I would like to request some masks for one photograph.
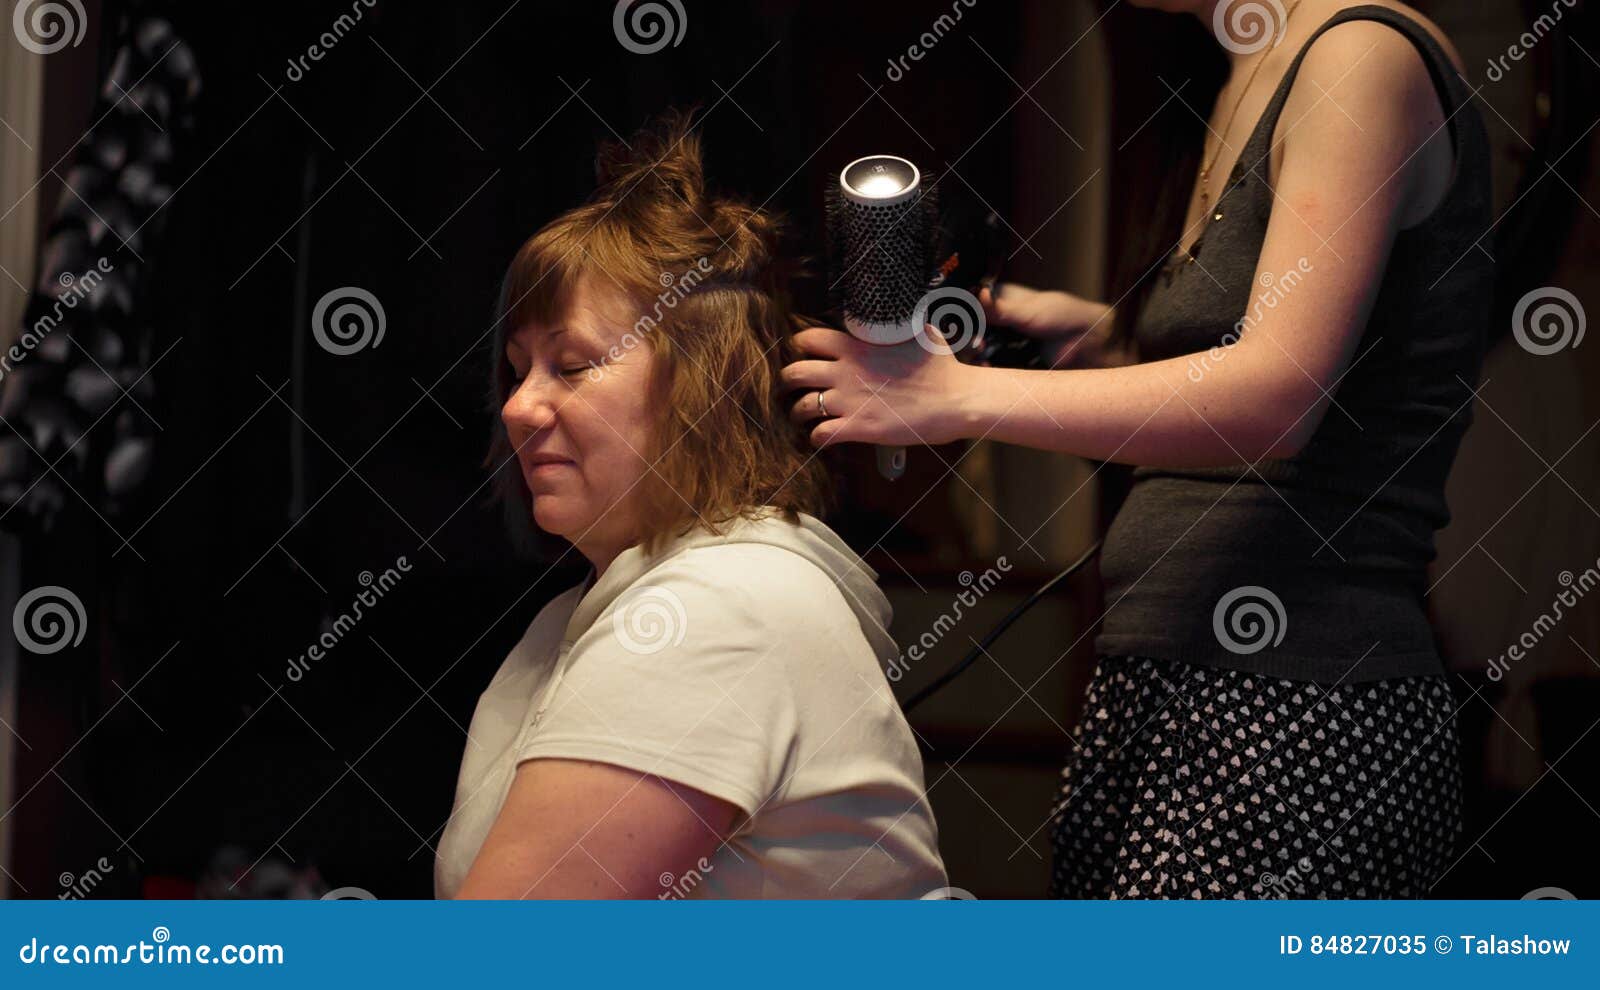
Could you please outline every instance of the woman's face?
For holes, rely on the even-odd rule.
[[[602,572],[619,552],[639,542],[642,527],[637,508],[642,480],[650,470],[651,445],[656,423],[655,356],[650,342],[631,332],[637,316],[619,291],[608,291],[586,276],[573,291],[569,313],[557,326],[522,326],[507,338],[505,354],[518,380],[503,405],[501,415],[532,499],[534,520],[541,529],[568,539]]]

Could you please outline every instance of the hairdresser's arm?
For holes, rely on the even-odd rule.
[[[1279,279],[1293,270],[1299,280],[1234,343],[1210,352],[1127,367],[1055,371],[1022,371],[968,366],[918,347],[872,348],[831,330],[815,328],[796,336],[803,349],[834,360],[804,361],[785,368],[785,382],[800,389],[826,387],[830,418],[814,425],[812,442],[937,443],[975,436],[1103,460],[1154,466],[1209,466],[1288,456],[1300,449],[1316,429],[1367,322],[1402,214],[1414,196],[1416,151],[1443,122],[1425,68],[1407,40],[1378,25],[1351,24],[1332,29],[1312,47],[1283,113],[1288,133],[1253,293],[1263,292],[1261,275]],[[796,419],[814,419],[815,397],[801,396],[794,406]]]
[[[1113,307],[1060,290],[1039,290],[1008,281],[998,285],[998,291],[985,287],[977,293],[988,325],[1007,327],[1036,341],[1048,368],[1101,368],[1125,366],[1136,362],[1135,350],[1124,342],[1111,340],[1117,317]]]
[[[521,762],[505,802],[457,895],[461,898],[653,898],[664,891],[659,878],[666,873],[679,876],[716,851],[738,813],[734,805],[692,788],[610,764],[576,760],[541,758]]]

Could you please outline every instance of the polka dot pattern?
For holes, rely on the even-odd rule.
[[[1454,722],[1454,700],[1443,678],[1417,677],[1330,686],[1140,657],[1104,657],[1096,669],[1052,818],[1052,896],[1081,898],[1421,898],[1451,860],[1460,830],[1461,775]]]

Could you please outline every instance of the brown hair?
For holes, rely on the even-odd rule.
[[[494,487],[517,536],[531,529],[531,501],[498,411],[518,381],[505,355],[505,338],[527,324],[553,325],[564,316],[581,277],[619,291],[640,316],[623,343],[630,348],[643,340],[654,350],[662,412],[651,449],[643,452],[656,465],[635,491],[643,508],[645,549],[652,552],[667,539],[702,524],[714,532],[738,517],[752,517],[760,506],[777,506],[791,522],[798,512],[821,513],[829,490],[825,470],[790,419],[779,385],[779,368],[797,355],[788,337],[806,323],[789,309],[786,268],[777,251],[782,225],[774,214],[707,193],[700,146],[688,113],[671,111],[626,144],[602,145],[596,160],[598,187],[586,202],[552,220],[519,248],[506,271],[497,306],[490,401],[495,414],[486,465],[494,470]]]
[[[1111,57],[1114,115],[1112,138],[1117,164],[1111,176],[1108,298],[1117,304],[1112,342],[1134,344],[1133,328],[1166,260],[1179,242],[1198,170],[1209,115],[1228,73],[1227,57],[1201,19],[1153,9],[1135,9],[1106,0],[1099,0]]]

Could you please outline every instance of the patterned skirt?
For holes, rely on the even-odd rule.
[[[1455,702],[1443,677],[1414,677],[1332,686],[1271,678],[1251,673],[1138,657],[1102,657],[1092,679],[1052,820],[1052,896],[1076,898],[1423,898],[1449,863],[1460,832],[1461,775],[1454,722]]]

